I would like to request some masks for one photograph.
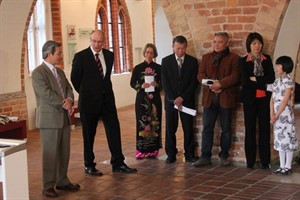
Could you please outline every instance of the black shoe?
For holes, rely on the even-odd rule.
[[[272,170],[272,173],[278,175],[280,174],[278,173],[282,173],[280,172],[284,169],[279,167],[278,169]]]
[[[197,161],[198,159],[194,157],[186,157],[185,160],[185,162],[188,162],[193,163]]]
[[[278,169],[273,171],[273,174],[280,175],[284,176],[289,175],[292,173],[292,170],[288,168],[278,168]]]
[[[167,157],[166,162],[166,163],[170,164],[175,162],[176,161],[176,157]]]
[[[85,167],[85,173],[93,176],[101,176],[104,174],[102,172],[98,170],[94,167]]]
[[[121,165],[116,167],[113,167],[112,171],[115,172],[129,173],[127,174],[131,173],[136,173],[137,171],[137,169],[128,167],[126,164]]]
[[[45,197],[52,198],[58,197],[58,195],[54,189],[53,188],[49,188],[51,189],[43,190],[42,192]]]
[[[259,168],[264,169],[270,170],[271,168],[270,164],[266,164],[268,165],[260,165],[262,166]]]
[[[222,158],[221,156],[220,161],[220,166],[223,167],[227,167],[231,165],[230,160],[227,158]]]
[[[254,170],[254,166],[250,165],[247,165],[247,168],[250,169]]]
[[[195,167],[200,167],[212,165],[211,160],[211,158],[200,157],[196,162],[192,163],[192,166]]]
[[[75,184],[69,183],[68,185],[60,186],[56,186],[56,189],[59,190],[60,190],[75,191],[80,189],[80,185],[79,184]]]

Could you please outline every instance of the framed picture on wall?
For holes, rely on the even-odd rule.
[[[79,28],[79,37],[82,38],[89,38],[93,30],[92,28]]]
[[[75,25],[67,25],[67,39],[70,40],[76,40],[76,29]]]

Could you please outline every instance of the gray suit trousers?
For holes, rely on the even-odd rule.
[[[70,182],[67,175],[69,161],[70,155],[70,125],[68,121],[68,117],[66,113],[64,116],[64,123],[62,128],[60,129],[49,128],[45,129],[40,128],[40,135],[41,147],[43,163],[42,169],[43,173],[43,189],[45,190],[56,187],[55,185],[59,186],[63,186],[69,184]]]

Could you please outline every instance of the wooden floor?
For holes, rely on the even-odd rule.
[[[168,199],[172,200],[205,199],[225,199],[229,200],[246,199],[266,199],[270,200],[295,199],[300,199],[300,165],[296,164],[293,165],[293,174],[286,177],[281,177],[271,174],[271,171],[259,169],[251,170],[244,167],[231,166],[227,168],[221,167],[214,163],[213,166],[202,168],[193,168],[190,163],[185,163],[182,156],[182,132],[180,129],[177,135],[179,152],[177,162],[170,164],[165,163],[166,156],[163,148],[160,152],[160,157],[156,160],[151,159],[139,160],[135,159],[135,123],[134,106],[118,110],[119,119],[121,124],[123,152],[126,158],[126,162],[130,167],[134,167],[138,169],[138,173],[134,174],[128,174],[112,173],[111,166],[109,163],[110,156],[102,124],[99,123],[95,144],[95,152],[97,168],[103,172],[105,176],[99,177],[93,177],[85,175],[83,161],[83,145],[80,126],[76,126],[75,130],[72,131],[71,148],[71,157],[69,167],[69,177],[72,182],[81,184],[81,191],[73,192],[57,191],[60,195],[58,199],[69,200],[100,200],[104,199],[125,200],[131,200],[135,199],[142,200],[159,200]],[[28,159],[30,199],[34,200],[47,199],[42,196],[41,167],[41,158],[40,153],[39,132],[37,130],[28,132]],[[300,114],[296,117],[300,118]]]

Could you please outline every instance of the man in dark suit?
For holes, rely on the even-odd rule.
[[[201,83],[203,79],[212,79],[211,85],[203,85],[203,93],[202,97],[203,115],[202,119],[203,123],[201,156],[199,160],[192,165],[196,167],[199,167],[207,165],[211,165],[212,150],[214,134],[214,126],[219,114],[220,118],[221,130],[222,128],[220,143],[221,151],[219,152],[220,162],[220,166],[229,166],[230,163],[228,159],[229,155],[228,152],[231,146],[231,116],[233,108],[237,105],[239,78],[239,56],[230,52],[228,45],[229,45],[229,35],[225,32],[219,32],[214,34],[214,38],[212,44],[214,51],[203,55],[201,64],[199,69],[198,79]]]
[[[122,152],[119,120],[118,119],[111,79],[111,75],[114,59],[114,54],[108,50],[103,48],[105,36],[103,31],[98,30],[94,30],[91,35],[90,40],[91,46],[75,54],[72,65],[71,78],[72,83],[75,89],[79,94],[79,99],[78,103],[82,125],[84,145],[84,157],[85,173],[90,175],[97,176],[104,175],[100,171],[95,168],[96,164],[94,161],[95,158],[93,150],[97,126],[100,116],[103,121],[109,148],[111,153],[111,162],[113,172],[133,173],[138,171],[136,169],[130,168],[124,163],[124,157]]]
[[[195,92],[198,83],[197,79],[198,63],[197,59],[187,54],[186,55],[187,41],[184,36],[178,36],[173,39],[173,45],[172,45],[174,53],[162,59],[162,83],[165,94],[165,103],[166,125],[166,136],[165,149],[168,156],[166,160],[167,163],[171,163],[175,162],[178,151],[176,147],[176,133],[178,126],[178,114],[180,117],[184,134],[184,153],[186,162],[195,162],[196,160],[194,155],[195,153],[193,123],[194,117],[181,111],[183,106],[190,108],[195,109]],[[178,110],[174,108],[175,104],[178,108]]]
[[[43,194],[47,197],[57,197],[58,195],[54,189],[55,185],[57,190],[65,190],[74,191],[79,190],[80,186],[77,184],[72,184],[67,175],[70,153],[70,115],[74,111],[72,110],[73,98],[74,98],[72,89],[63,71],[54,65],[60,64],[62,53],[61,44],[54,41],[47,41],[42,48],[42,53],[44,62],[32,72],[32,83],[36,99],[37,106],[36,109],[36,125],[40,130],[42,157],[43,187]]]

